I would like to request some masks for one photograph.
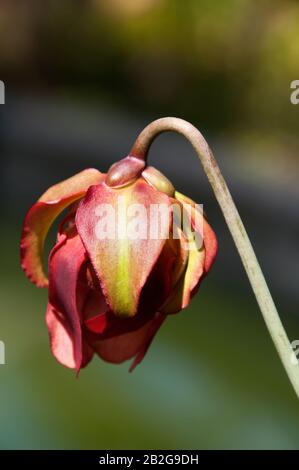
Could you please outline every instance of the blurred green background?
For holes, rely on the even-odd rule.
[[[6,345],[6,365],[0,365],[0,447],[4,449],[89,449],[93,448],[152,449],[283,449],[299,449],[299,406],[272,344],[222,217],[192,150],[179,136],[162,136],[153,146],[150,161],[171,177],[177,188],[202,203],[219,238],[219,255],[211,273],[186,311],[168,319],[156,338],[144,362],[132,374],[128,374],[128,365],[113,366],[96,359],[76,380],[74,373],[57,364],[50,354],[44,316],[48,293],[29,284],[19,267],[18,243],[23,216],[28,208],[48,186],[86,167],[96,166],[103,171],[127,153],[139,130],[151,120],[164,115],[176,115],[194,123],[207,135],[232,189],[291,339],[299,339],[298,242],[299,227],[298,212],[298,127],[299,107],[290,103],[290,82],[299,78],[299,3],[294,0],[186,0],[90,0],[78,1],[2,0],[0,6],[0,79],[6,84],[6,105],[0,106],[1,198],[0,338]]]

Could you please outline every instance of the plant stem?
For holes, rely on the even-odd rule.
[[[291,359],[294,353],[281,321],[259,264],[235,204],[217,163],[206,141],[200,132],[192,125],[188,122],[178,118],[172,117],[168,117],[152,121],[140,134],[131,150],[130,155],[146,160],[150,146],[154,139],[160,134],[166,131],[174,131],[184,136],[191,144],[195,150],[201,162],[224,216],[238,251],[268,329],[290,380],[299,399],[299,367]]]

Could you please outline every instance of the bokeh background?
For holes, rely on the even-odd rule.
[[[113,366],[96,359],[76,380],[74,373],[57,364],[50,354],[44,318],[47,293],[32,286],[20,270],[18,244],[23,216],[28,208],[48,186],[87,167],[94,166],[105,172],[114,161],[125,156],[139,131],[151,120],[166,115],[175,115],[189,120],[203,132],[212,146],[239,208],[291,339],[299,339],[298,164],[298,129],[299,107],[290,103],[290,82],[299,78],[299,3],[293,0],[86,0],[26,0],[0,0],[0,79],[6,83],[6,104],[0,107],[0,191],[1,197],[0,338],[6,344],[6,365],[0,365],[0,447],[4,449],[88,449],[92,448],[153,449],[292,449],[299,448],[299,406],[269,337],[222,216],[192,149],[182,138],[175,135],[162,135],[152,146],[150,161],[167,174],[179,190],[203,204],[219,239],[219,255],[211,273],[188,309],[168,320],[159,333],[142,365],[128,375],[128,365]]]

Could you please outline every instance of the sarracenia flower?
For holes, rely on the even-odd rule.
[[[169,314],[176,313],[187,307],[201,281],[211,268],[217,249],[217,243],[215,235],[199,208],[190,199],[175,191],[168,179],[152,167],[146,167],[142,159],[130,156],[113,165],[106,175],[94,169],[88,169],[48,189],[31,208],[25,217],[21,242],[21,264],[28,278],[39,287],[48,287],[49,296],[46,317],[52,353],[61,364],[78,371],[89,363],[95,353],[108,362],[119,363],[132,358],[131,370],[142,360],[156,333]],[[67,212],[58,229],[57,241],[49,256],[48,279],[43,268],[43,247],[50,225],[65,208]]]

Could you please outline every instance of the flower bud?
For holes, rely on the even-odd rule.
[[[108,362],[119,363],[129,359],[134,359],[130,371],[142,360],[152,340],[167,316],[186,308],[213,263],[217,249],[216,237],[204,216],[190,199],[175,191],[170,181],[154,167],[145,167],[144,161],[136,157],[128,156],[113,165],[106,175],[94,169],[88,169],[48,189],[29,210],[24,221],[21,243],[21,262],[26,276],[39,287],[48,287],[49,296],[46,317],[52,353],[61,364],[77,370],[87,365],[95,354]],[[42,253],[47,232],[55,219],[63,210],[68,210],[58,229],[57,240],[50,254],[48,263],[49,281],[44,271]],[[188,250],[192,232],[200,236],[203,245]],[[189,223],[189,228],[180,225],[179,208]],[[112,229],[103,235],[99,227],[108,226]],[[198,223],[198,214],[202,219],[202,224]]]

